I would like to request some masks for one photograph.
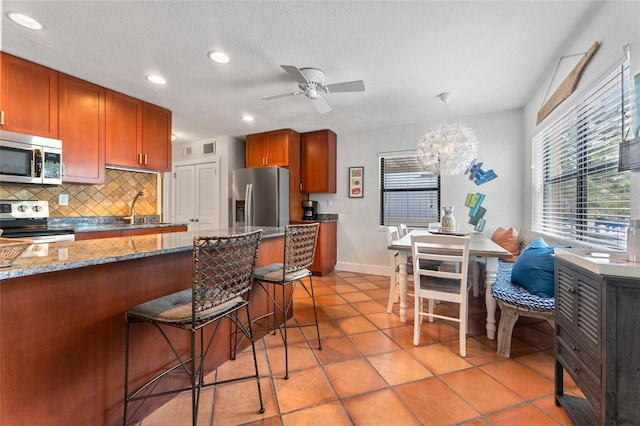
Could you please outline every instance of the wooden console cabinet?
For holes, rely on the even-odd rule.
[[[595,274],[564,259],[556,258],[555,282],[556,306],[556,348],[555,399],[556,405],[564,407],[574,423],[578,425],[623,425],[640,424],[640,405],[637,401],[640,381],[640,340],[639,336],[640,318],[640,279]],[[564,395],[563,374],[565,370],[576,383],[587,399]]]

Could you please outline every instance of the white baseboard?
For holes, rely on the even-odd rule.
[[[341,262],[337,262],[334,269],[340,271],[351,272],[365,274],[385,276],[389,277],[389,266],[369,265],[357,264],[353,263]]]

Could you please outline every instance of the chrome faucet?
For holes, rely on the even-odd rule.
[[[140,190],[134,198],[131,205],[131,211],[130,222],[131,224],[135,224],[135,205],[137,201],[140,196],[144,196],[144,192]]]

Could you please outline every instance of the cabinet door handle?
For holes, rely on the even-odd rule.
[[[143,156],[141,152],[139,155],[138,153],[138,163],[141,164],[142,164],[142,162]]]
[[[572,349],[574,352],[578,352],[579,350],[579,348],[575,346],[573,346]]]
[[[147,165],[148,163],[148,155],[145,154],[143,157],[144,157],[144,165]]]
[[[4,111],[0,111],[0,125],[4,126],[5,124],[4,120],[5,116],[5,112]]]

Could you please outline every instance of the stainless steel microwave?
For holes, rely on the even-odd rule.
[[[58,185],[62,183],[62,141],[54,139],[28,135],[5,131],[0,131],[0,182],[28,184]]]

